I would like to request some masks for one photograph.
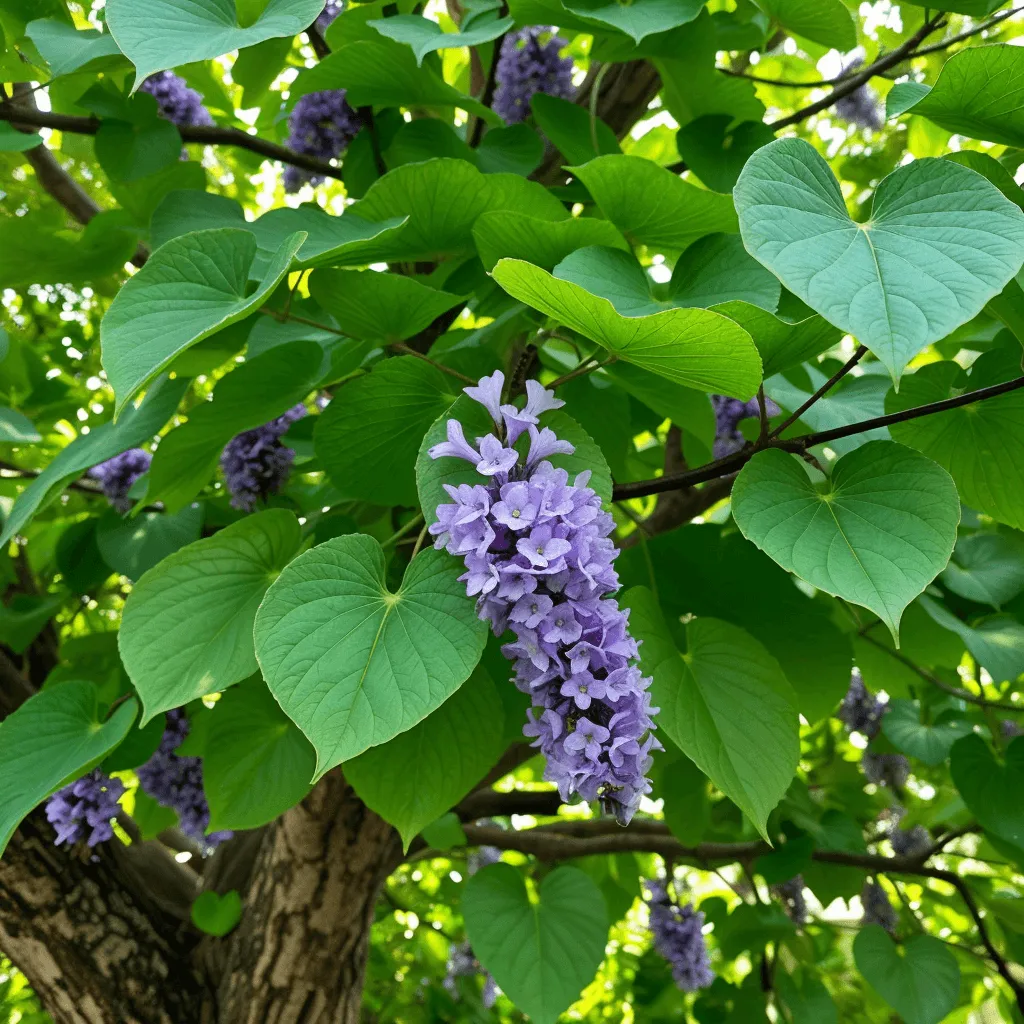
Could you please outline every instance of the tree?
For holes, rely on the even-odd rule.
[[[7,173],[0,217],[2,584],[0,630],[0,1005],[10,1021],[336,1024],[364,1021],[864,1021],[1021,1020],[1024,1013],[1024,739],[1024,475],[1024,330],[1020,18],[1000,0],[949,0],[857,14],[838,0],[433,5],[231,0],[1,0],[0,155]]]

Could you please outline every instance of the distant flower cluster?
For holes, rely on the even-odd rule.
[[[609,595],[620,588],[613,562],[618,552],[609,537],[614,529],[613,517],[602,510],[600,497],[588,486],[589,470],[570,484],[566,470],[554,468],[548,458],[575,450],[548,428],[539,429],[539,416],[564,404],[535,381],[528,381],[525,408],[502,403],[503,374],[498,372],[464,391],[488,410],[496,429],[470,445],[458,420],[448,420],[447,441],[430,448],[431,458],[454,457],[468,461],[482,477],[482,483],[445,487],[453,503],[439,505],[430,533],[437,537],[436,546],[465,559],[467,594],[477,597],[479,616],[490,622],[496,636],[511,628],[517,639],[502,649],[515,662],[517,687],[533,699],[525,731],[546,756],[545,778],[556,783],[563,800],[578,794],[627,824],[651,786],[646,777],[652,749],[661,749],[654,736],[649,682],[634,663],[639,651],[628,629],[628,616]],[[524,433],[530,439],[526,458],[514,447]]]
[[[898,921],[898,915],[881,885],[876,881],[866,881],[861,893],[861,899],[863,910],[861,925],[878,924],[891,934],[895,934]]]
[[[93,467],[88,473],[90,477],[99,481],[105,496],[113,508],[121,514],[127,513],[132,508],[132,502],[127,495],[136,481],[149,470],[152,459],[152,455],[140,448],[132,448]]]
[[[119,800],[125,791],[123,784],[105,774],[99,767],[91,772],[57,791],[48,798],[45,809],[47,819],[56,829],[55,845],[67,844],[72,845],[85,838],[88,847],[93,847],[112,838],[114,834],[112,824],[119,810]]]
[[[324,9],[318,17],[315,22],[316,27],[321,33],[325,32],[328,27],[342,11],[344,7],[344,0],[327,0]]]
[[[893,823],[887,835],[896,855],[911,858],[921,857],[931,849],[932,841],[928,831],[923,825],[917,825],[907,830],[901,829],[898,817]]]
[[[846,121],[861,127],[877,131],[881,129],[885,122],[877,94],[866,85],[834,102],[835,115]],[[842,74],[852,74],[859,70],[863,63],[862,58],[856,58],[844,66]]]
[[[740,422],[746,419],[760,417],[760,410],[757,397],[746,402],[715,393],[711,397],[716,419],[716,432],[712,455],[718,460],[742,449],[747,442],[739,428]],[[778,415],[780,410],[776,403],[770,399],[766,399],[766,411],[769,417]]]
[[[657,952],[670,964],[675,983],[682,991],[693,992],[710,986],[715,979],[703,933],[704,914],[694,910],[691,904],[681,905],[670,896],[666,884],[659,880],[651,879],[644,882],[648,892],[649,925]]]
[[[804,893],[805,883],[802,875],[797,875],[788,880],[771,887],[771,891],[779,900],[790,919],[799,926],[805,924],[808,918],[808,910]]]
[[[496,113],[509,124],[521,122],[530,115],[530,101],[537,92],[568,100],[573,98],[576,91],[572,81],[573,63],[572,58],[561,56],[561,51],[568,45],[566,40],[553,34],[553,30],[540,27],[529,27],[506,35],[502,42],[495,74],[496,87],[492,105]]]
[[[160,115],[167,120],[180,127],[213,125],[213,118],[203,104],[202,96],[188,86],[184,79],[172,72],[165,70],[149,76],[138,89],[153,96],[157,103]]]
[[[878,734],[883,716],[888,709],[887,704],[874,696],[867,688],[859,671],[855,669],[852,674],[848,690],[841,703],[837,716],[844,724],[849,731],[861,733],[869,739],[873,739]]]
[[[900,790],[905,786],[910,774],[910,767],[908,759],[903,754],[895,753],[877,753],[866,749],[862,754],[861,765],[862,771],[869,782],[896,790]]]
[[[346,91],[341,89],[307,93],[298,99],[289,118],[289,133],[286,144],[293,152],[327,161],[337,157],[344,152],[361,127],[358,116],[346,99]],[[316,185],[323,183],[325,177],[288,165],[283,174],[284,189],[290,193],[296,192],[307,182]]]
[[[296,452],[283,444],[281,439],[292,424],[306,415],[306,407],[300,403],[269,423],[236,435],[225,447],[219,460],[231,498],[231,506],[249,513],[256,508],[258,502],[266,500],[268,496],[281,490],[288,478]]]

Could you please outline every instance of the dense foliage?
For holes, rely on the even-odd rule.
[[[632,0],[469,0],[348,3],[295,0],[0,0],[0,316],[0,853],[0,1020],[77,1022],[76,999],[100,1020],[452,1021],[949,1022],[1024,1021],[1024,191],[1024,15],[999,0]],[[352,867],[325,902],[300,898],[312,922],[260,990],[259,949],[290,866],[328,877]],[[329,982],[309,981],[302,963],[339,949]],[[345,815],[321,821],[331,785],[348,794]],[[83,897],[110,896],[111,917],[83,915]],[[324,852],[347,830],[356,837],[338,865]]]

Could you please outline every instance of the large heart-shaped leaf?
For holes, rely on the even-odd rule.
[[[562,0],[565,10],[623,33],[639,43],[649,35],[665,32],[694,20],[700,13],[704,5],[704,0],[646,0],[642,3],[624,4],[611,0]]]
[[[835,464],[831,480],[817,488],[800,461],[774,448],[758,454],[743,468],[732,491],[732,511],[741,532],[784,568],[821,590],[865,607],[877,614],[896,636],[903,611],[945,566],[954,547],[960,511],[955,484],[940,466],[904,446],[876,440],[849,453]]]
[[[913,356],[975,316],[993,296],[998,295],[1024,262],[1024,214],[984,177],[950,161],[922,159],[900,168],[885,178],[876,190],[870,220],[859,224],[850,219],[839,185],[823,157],[805,140],[780,139],[756,152],[746,164],[733,193],[745,247],[791,290],[833,324],[855,336],[885,364],[896,382]]]
[[[234,0],[108,0],[105,11],[107,25],[120,49],[136,67],[135,89],[152,73],[184,64],[206,60],[274,38],[294,36],[308,28],[323,9],[323,0],[271,0],[262,6],[259,16],[246,26],[240,24]]]
[[[766,818],[784,794],[794,776],[799,755],[798,724],[794,693],[776,661],[758,641],[738,627],[716,619],[694,618],[685,627],[687,650],[680,654],[653,595],[642,586],[629,590],[621,601],[631,609],[631,630],[641,642],[641,666],[645,674],[653,677],[652,698],[661,709],[657,723],[691,760],[747,815],[766,839]]]
[[[270,689],[289,717],[301,728],[317,750],[317,779],[336,765],[414,726],[453,694],[471,673],[482,653],[487,631],[457,578],[460,570],[452,557],[432,548],[420,553],[410,565],[398,590],[392,593],[386,585],[386,559],[380,545],[371,537],[358,534],[334,538],[300,555],[279,575],[260,606],[255,628],[257,657]]]
[[[96,539],[100,554],[109,567],[132,580],[136,580],[164,558],[183,547],[199,539],[203,518],[202,506],[194,504],[176,513],[147,511],[126,520],[112,510],[97,523]]]
[[[914,935],[899,947],[880,925],[872,924],[860,931],[854,940],[853,949],[855,961],[861,974],[892,1008],[896,1010],[907,1024],[939,1024],[957,1004],[960,985],[960,969],[954,954],[939,939],[926,935]]]
[[[970,724],[960,718],[943,716],[937,721],[926,723],[921,721],[920,707],[916,702],[900,699],[889,700],[888,708],[882,720],[882,731],[898,750],[931,766],[941,764],[949,755],[950,750],[955,742],[972,731]]]
[[[475,956],[514,1003],[538,1024],[552,1024],[592,980],[604,956],[608,927],[605,900],[596,884],[582,871],[573,867],[559,867],[544,877],[538,888],[536,901],[531,899],[521,873],[509,864],[492,864],[468,879],[461,903],[467,934]]]
[[[122,704],[105,720],[99,713],[96,687],[89,682],[67,681],[50,686],[33,696],[0,723],[0,855],[22,819],[47,796],[63,784],[95,766],[125,738],[136,716],[138,704],[131,699]]]
[[[423,16],[398,14],[384,19],[372,19],[367,22],[384,36],[394,41],[411,47],[416,58],[417,65],[422,65],[424,59],[429,53],[452,48],[475,46],[494,40],[506,33],[514,24],[513,19],[509,17],[502,18],[476,19],[468,30],[445,33],[437,23]]]
[[[111,34],[99,32],[91,29],[79,30],[61,19],[53,18],[43,18],[30,22],[25,29],[25,34],[32,42],[48,65],[53,78],[79,71],[122,70],[127,69],[127,63]]]
[[[599,344],[618,357],[687,386],[747,399],[755,393],[761,378],[760,358],[750,336],[731,320],[717,313],[701,309],[670,309],[647,316],[622,316],[610,301],[569,281],[562,281],[537,266],[518,260],[502,259],[491,273],[506,292]]]
[[[117,397],[116,413],[120,413],[135,394],[188,347],[256,311],[286,275],[293,257],[306,237],[303,231],[288,236],[275,254],[254,291],[248,289],[249,271],[256,253],[256,237],[249,231],[234,229],[212,229],[175,238],[156,251],[138,273],[123,285],[101,322],[102,363]]]
[[[398,830],[407,849],[415,835],[455,805],[499,759],[504,749],[504,707],[492,680],[483,667],[478,667],[470,678],[438,708],[412,728],[344,763],[345,777],[365,803]]]
[[[960,739],[952,746],[950,768],[953,781],[968,808],[985,830],[1017,846],[1024,846],[1024,809],[1020,797],[1024,783],[1024,738],[1014,738],[1006,748],[1004,764],[997,762],[987,743],[977,733]]]
[[[180,706],[205,694],[221,690],[252,675],[258,669],[252,635],[256,611],[269,585],[297,551],[301,538],[299,524],[292,513],[275,509],[246,517],[208,537],[178,550],[140,578],[126,601],[118,641],[122,660],[145,705],[142,724],[160,712]]]

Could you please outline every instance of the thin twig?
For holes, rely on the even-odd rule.
[[[554,381],[547,385],[548,390],[552,390],[578,377],[587,375],[616,361],[617,357],[613,355],[602,361],[597,360],[594,356],[582,363],[573,370],[559,377]]]
[[[433,366],[440,371],[467,385],[476,385],[478,381],[430,358],[429,356],[419,352],[402,342],[397,342],[388,346],[391,350],[404,355],[412,356]]]
[[[774,438],[780,436],[785,430],[799,419],[803,414],[823,397],[844,377],[854,368],[868,351],[865,345],[859,345],[853,356],[806,401],[781,424],[772,431],[770,437]]]
[[[422,513],[418,513],[400,528],[390,537],[381,544],[381,548],[384,550],[397,543],[401,538],[421,524],[424,518]]]
[[[428,526],[425,522],[416,540],[416,542],[410,557],[410,562],[415,559],[421,548],[428,531]]]

